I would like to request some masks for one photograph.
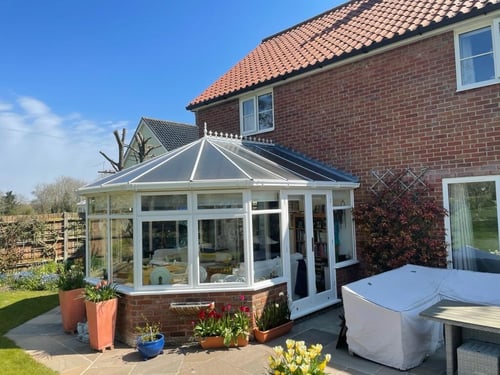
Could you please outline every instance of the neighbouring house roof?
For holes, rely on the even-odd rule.
[[[495,10],[500,9],[500,0],[353,0],[265,39],[252,51],[197,97],[188,104],[187,109],[193,110],[204,105],[224,99],[310,71],[423,33]]]
[[[79,192],[84,195],[96,192],[133,190],[134,191],[152,191],[209,188],[232,188],[257,186],[292,187],[340,187],[355,188],[359,186],[357,177],[331,167],[274,143],[248,140],[235,137],[227,137],[205,134],[205,136],[189,144],[96,181],[81,188]]]
[[[169,151],[184,145],[190,143],[199,138],[199,132],[197,126],[181,123],[142,117],[141,121],[149,127],[160,143],[164,146],[167,151]]]

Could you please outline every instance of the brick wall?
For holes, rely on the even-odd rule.
[[[441,178],[498,174],[500,169],[500,88],[498,84],[457,93],[453,33],[449,32],[365,59],[275,87],[274,92],[275,116],[275,130],[262,136],[360,177],[361,186],[355,193],[355,200],[360,203],[369,193],[367,189],[374,181],[370,174],[372,170],[384,171],[389,168],[396,171],[409,167],[415,170],[429,168],[425,178],[437,198],[442,199]],[[197,112],[197,124],[209,123],[209,129],[239,134],[238,100],[234,100]],[[348,272],[338,271],[338,284],[353,278],[357,271],[353,269]]]
[[[170,304],[174,302],[179,303],[214,301],[218,311],[224,305],[230,304],[234,306],[240,306],[240,295],[245,297],[244,305],[250,307],[253,324],[255,313],[259,314],[268,299],[277,297],[280,292],[287,294],[285,283],[257,291],[245,292],[214,291],[209,293],[144,295],[137,296],[123,295],[119,299],[116,327],[116,336],[118,340],[134,347],[137,336],[135,327],[144,324],[144,317],[151,322],[160,322],[166,343],[172,345],[185,344],[192,341],[193,323],[197,321],[197,313],[180,314],[170,309]]]

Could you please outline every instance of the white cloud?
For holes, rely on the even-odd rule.
[[[96,122],[85,118],[83,115],[74,113],[66,115],[55,113],[50,106],[38,99],[24,96],[10,102],[0,98],[0,148],[4,157],[0,164],[0,192],[13,191],[14,194],[23,196],[29,199],[31,193],[37,184],[46,183],[53,183],[59,176],[67,176],[90,182],[98,178],[98,171],[110,168],[109,164],[98,152],[102,151],[113,158],[117,152],[117,147],[112,133],[114,129],[128,127],[128,121]],[[135,129],[127,129],[129,134]]]

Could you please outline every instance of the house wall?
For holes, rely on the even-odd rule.
[[[448,32],[349,64],[274,87],[275,131],[260,135],[360,177],[361,186],[355,193],[355,201],[360,202],[369,194],[368,189],[374,182],[371,171],[384,171],[389,168],[398,171],[408,167],[417,170],[429,168],[425,176],[427,182],[434,191],[437,198],[441,199],[441,179],[447,177],[499,174],[500,168],[500,93],[498,84],[457,93],[453,33]],[[239,134],[238,100],[197,111],[196,122],[200,126],[207,121],[209,129]],[[339,284],[348,280],[357,270],[338,270]]]

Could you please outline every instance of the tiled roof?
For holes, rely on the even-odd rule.
[[[186,124],[167,121],[142,117],[142,121],[149,126],[151,130],[165,148],[169,151],[199,139],[198,127],[193,125]]]
[[[258,46],[190,103],[186,108],[191,109],[262,86],[333,63],[352,56],[437,28],[494,10],[500,9],[500,0],[353,0],[263,40]]]

